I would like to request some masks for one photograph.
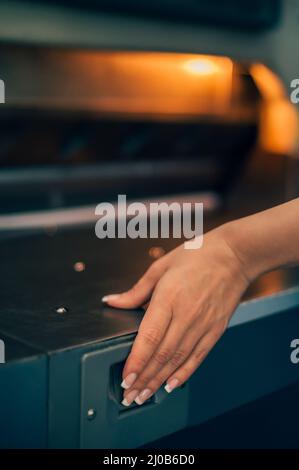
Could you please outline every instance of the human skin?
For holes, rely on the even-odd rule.
[[[252,281],[263,273],[278,268],[299,264],[299,197],[297,199],[251,216],[227,223],[205,234],[202,248],[187,250],[182,245],[155,261],[137,283],[127,292],[105,296],[102,300],[113,307],[129,309],[149,303],[123,371],[124,405],[128,406],[134,401],[141,405],[164,384],[166,391],[170,392],[185,382],[199,366],[224,332],[244,292]]]

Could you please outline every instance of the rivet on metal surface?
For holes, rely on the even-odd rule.
[[[93,420],[96,416],[96,410],[92,408],[90,408],[89,410],[88,408],[87,415],[88,420]]]
[[[86,267],[84,262],[80,261],[79,261],[75,263],[73,267],[76,272],[82,272],[84,271]]]
[[[58,307],[57,309],[56,307],[56,312],[59,314],[64,314],[68,312],[68,309],[65,307]]]
[[[154,246],[149,249],[149,256],[154,259],[158,259],[164,255],[165,253],[165,252],[164,248],[158,246]]]

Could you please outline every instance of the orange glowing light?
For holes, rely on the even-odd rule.
[[[201,59],[196,59],[188,60],[184,63],[183,67],[187,72],[198,75],[211,75],[220,71],[220,69],[215,60],[210,59],[206,58],[199,58]]]
[[[282,154],[293,155],[296,147],[296,141],[298,133],[298,118],[295,108],[290,102],[286,94],[285,89],[278,76],[263,64],[258,63],[251,65],[250,70],[251,75],[262,97],[262,103],[260,111],[260,124],[259,143],[264,150],[278,154]]]

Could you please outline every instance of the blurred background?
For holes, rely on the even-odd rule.
[[[204,229],[208,230],[225,222],[272,206],[299,195],[298,111],[290,101],[290,83],[299,73],[297,46],[299,6],[295,0],[183,0],[154,0],[0,1],[0,77],[5,83],[5,103],[0,104],[0,256],[3,273],[0,312],[0,330],[8,339],[7,359],[12,365],[12,375],[4,378],[8,392],[0,413],[9,426],[1,437],[0,446],[77,447],[89,421],[80,423],[80,360],[91,344],[136,333],[140,319],[140,312],[127,313],[104,309],[99,300],[102,295],[129,287],[150,264],[183,240],[97,240],[94,234],[95,206],[102,201],[116,202],[118,194],[126,194],[129,200],[149,201],[154,200],[204,202]],[[133,433],[131,446],[149,445],[152,440],[157,447],[276,447],[299,446],[294,430],[299,417],[297,402],[298,386],[288,355],[290,328],[298,323],[298,269],[289,269],[267,274],[250,288],[244,300],[255,299],[242,320],[231,328],[226,341],[191,383],[188,401],[179,401],[178,410],[185,406],[188,417],[183,425],[170,414],[163,420],[170,428],[162,432],[148,425],[149,434]],[[32,381],[20,380],[28,392],[20,397],[14,383],[20,372],[14,365],[20,359],[34,354],[59,357],[58,367],[47,371],[52,389],[45,383],[32,391]],[[107,444],[120,446],[127,434],[118,430],[125,417],[108,427],[117,431]],[[58,319],[56,309],[63,305],[70,314]],[[99,441],[97,434],[86,433],[91,442]],[[270,317],[257,322],[257,312]],[[135,426],[128,414],[128,430]],[[13,403],[23,403],[17,414]],[[64,354],[67,347],[79,355]],[[183,428],[188,421],[193,433]],[[147,429],[145,418],[140,429]],[[58,382],[62,392],[56,394]],[[158,441],[162,433],[166,440]]]
[[[284,12],[279,1],[247,1],[240,10],[236,1],[188,2],[182,12],[180,2],[98,1],[81,2],[41,2],[0,2],[0,39],[1,77],[6,86],[6,103],[0,107],[0,210],[3,215],[90,205],[102,200],[112,200],[120,193],[143,198],[174,194],[201,193],[209,210],[224,205],[230,200],[237,202],[236,189],[242,187],[242,211],[254,211],[290,197],[297,193],[297,112],[290,103],[287,76],[280,50],[275,50],[277,33],[284,39],[284,17],[295,12]],[[211,48],[220,54],[207,54]],[[290,50],[294,45],[290,32]]]

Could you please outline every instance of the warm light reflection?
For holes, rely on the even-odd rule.
[[[251,285],[245,294],[244,297],[245,300],[258,297],[272,295],[282,291],[288,283],[288,271],[282,270],[278,270],[267,273],[263,276],[259,278],[254,282]]]
[[[220,70],[215,60],[206,58],[199,58],[201,59],[196,59],[188,60],[184,63],[183,67],[187,72],[198,75],[210,75],[219,72]]]
[[[259,123],[259,143],[262,149],[272,153],[293,154],[297,136],[297,115],[286,94],[284,86],[278,76],[262,63],[240,64],[227,57],[210,55],[161,52],[121,51],[72,51],[51,50],[45,55],[44,50],[39,60],[44,64],[41,70],[37,69],[42,75],[43,90],[47,90],[46,95],[33,87],[34,82],[28,79],[22,81],[22,87],[16,91],[11,103],[17,105],[67,110],[92,111],[104,116],[144,119],[186,121],[211,120],[228,123]],[[22,77],[26,71],[21,67],[16,74]],[[36,56],[32,55],[32,68],[36,63]]]
[[[293,155],[296,147],[296,140],[298,133],[298,118],[294,107],[290,102],[286,95],[284,87],[278,76],[273,73],[269,68],[262,64],[252,64],[250,68],[250,72],[261,94],[262,99],[261,103],[259,144],[265,151],[273,153]]]
[[[269,100],[277,99],[281,98],[285,98],[285,90],[283,85],[281,81],[278,76],[267,67],[260,63],[255,63],[250,66],[250,72],[258,88],[264,99]]]
[[[85,84],[84,99],[85,108],[87,106],[104,113],[111,113],[142,114],[148,116],[174,118],[178,116],[190,117],[201,115],[231,116],[231,112],[239,113],[240,107],[237,100],[232,101],[233,61],[227,57],[177,53],[121,51],[101,52],[92,51],[86,52],[70,52],[67,60],[61,61],[61,75],[71,78],[72,87],[64,90],[63,98],[65,107],[68,99],[73,107],[83,94],[75,91]],[[80,75],[76,72],[80,69]]]

